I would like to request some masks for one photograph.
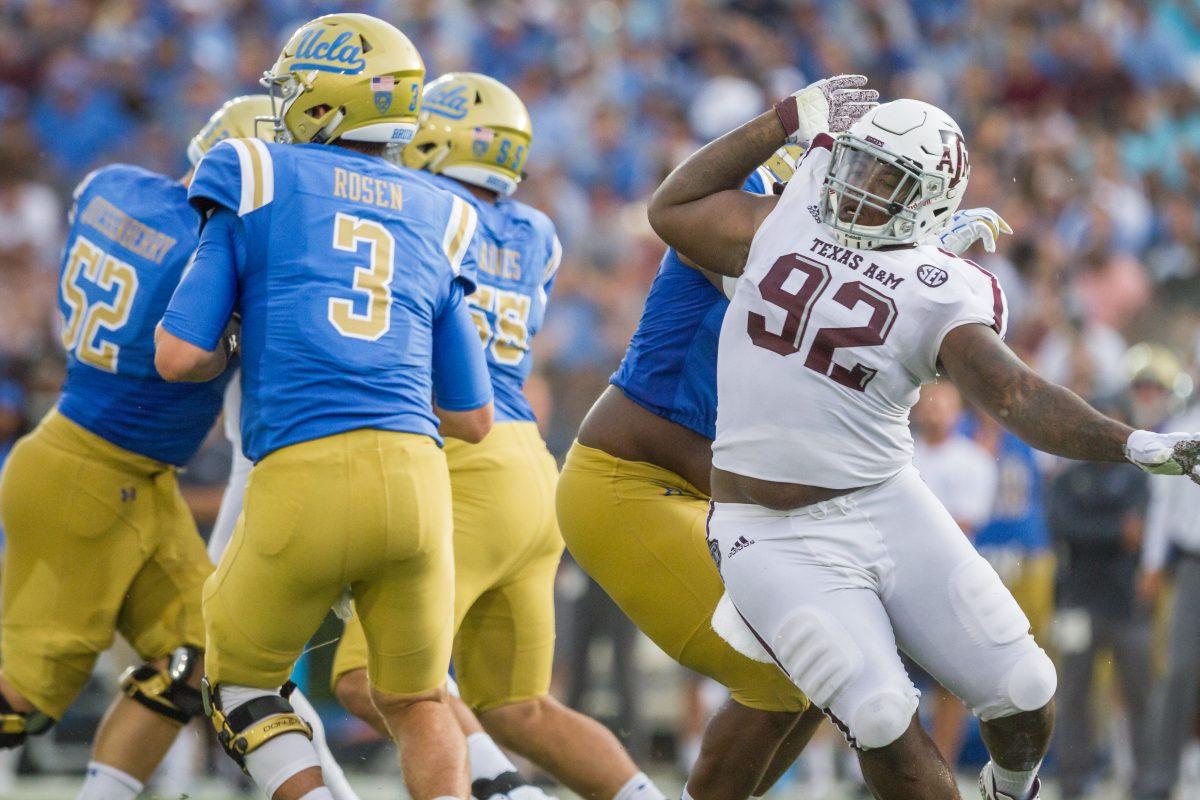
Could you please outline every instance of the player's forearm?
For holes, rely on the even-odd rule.
[[[160,322],[155,331],[155,366],[161,377],[170,382],[204,382],[214,379],[225,370],[228,360],[228,353],[224,341],[215,351],[209,352],[173,335],[165,330]]]
[[[749,174],[787,141],[783,126],[774,110],[770,110],[706,145],[687,159],[672,171],[652,196],[650,207],[651,221],[671,209],[725,190],[740,189]]]
[[[1025,364],[991,331],[981,325],[966,325],[948,333],[942,349],[942,361],[946,371],[972,403],[986,411],[1009,430],[1033,447],[1048,453],[1078,460],[1119,462],[1125,460],[1125,445],[1133,429],[1098,412],[1072,391],[1043,379]]]
[[[685,209],[687,205],[723,191],[740,190],[750,173],[786,143],[786,134],[774,110],[762,114],[731,132],[711,142],[692,155],[672,171],[652,196],[648,210],[651,225],[663,240],[675,248],[686,242],[689,222]]]

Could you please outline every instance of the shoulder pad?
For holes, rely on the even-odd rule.
[[[219,143],[206,154],[198,165],[189,190],[189,201],[203,210],[214,205],[225,207],[243,216],[273,202],[275,173],[272,152],[267,144],[257,139],[228,139]]]

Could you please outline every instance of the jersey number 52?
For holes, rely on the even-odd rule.
[[[754,344],[784,356],[798,353],[813,307],[829,286],[831,275],[828,266],[796,254],[788,254],[777,259],[758,285],[762,298],[787,312],[781,331],[777,333],[767,329],[767,317],[753,312],[748,315],[748,334]],[[866,325],[840,328],[820,328],[814,337],[805,361],[805,366],[850,389],[863,392],[878,370],[858,363],[848,368],[833,361],[834,352],[840,348],[880,346],[884,343],[894,324],[897,312],[894,301],[863,282],[853,281],[841,285],[833,295],[833,301],[851,310],[864,303],[872,310]],[[803,281],[794,291],[785,288],[788,278],[798,273]]]
[[[101,328],[113,334],[127,323],[138,286],[138,276],[133,266],[106,253],[84,236],[76,236],[60,279],[60,292],[67,309],[61,334],[64,347],[83,363],[113,373],[117,373],[120,347],[102,336]],[[86,291],[79,281],[82,276],[106,293],[112,293],[112,299],[90,302]]]

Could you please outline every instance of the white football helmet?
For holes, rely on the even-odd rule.
[[[950,116],[933,105],[912,99],[901,99],[880,105],[866,114],[834,142],[829,171],[825,179],[821,211],[822,221],[833,229],[834,236],[844,245],[865,249],[918,242],[945,225],[961,203],[970,175],[968,154],[961,130]]]

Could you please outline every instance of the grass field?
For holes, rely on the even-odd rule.
[[[27,779],[0,795],[3,800],[74,800],[80,784],[78,778]],[[212,779],[204,779],[185,795],[175,794],[168,795],[147,793],[142,797],[157,800],[244,800],[262,797],[256,793],[242,793],[230,789],[228,783]],[[398,800],[405,796],[397,775],[351,775],[351,781],[363,800]],[[775,788],[768,796],[773,800],[859,800],[868,796],[847,787],[839,787],[832,793],[818,797],[797,783]],[[1114,787],[1102,787],[1094,794],[1089,796],[1089,800],[1124,800],[1124,793]],[[959,780],[963,798],[973,800],[978,796],[973,776],[962,775]],[[656,779],[664,790],[677,797],[680,783],[672,776],[660,776]],[[1200,792],[1194,788],[1177,792],[1177,800],[1200,800]],[[1042,800],[1059,800],[1059,795],[1052,785],[1042,792]],[[558,795],[563,800],[574,797],[564,792]]]

